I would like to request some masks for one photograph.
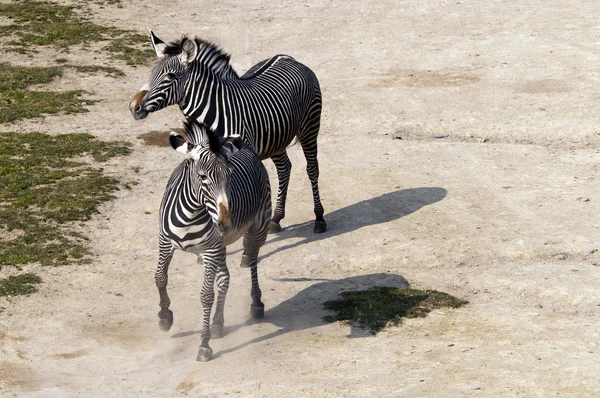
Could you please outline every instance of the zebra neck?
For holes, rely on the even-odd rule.
[[[219,75],[201,65],[195,63],[190,66],[190,74],[184,87],[185,93],[184,99],[179,105],[182,112],[186,118],[204,123],[219,135],[228,135],[228,127],[226,121],[226,117],[227,111],[224,98],[229,90],[228,80],[224,79]]]

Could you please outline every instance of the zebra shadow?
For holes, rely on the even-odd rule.
[[[282,283],[302,283],[318,281],[299,292],[289,299],[266,311],[262,323],[269,323],[280,328],[275,331],[215,352],[213,360],[225,355],[244,348],[291,332],[314,328],[326,324],[322,317],[331,313],[324,309],[324,302],[337,298],[342,291],[367,289],[374,286],[382,286],[409,287],[407,280],[400,275],[384,273],[374,273],[335,280],[302,278],[282,278],[273,280]],[[346,338],[362,338],[372,336],[371,332],[350,324],[350,331]],[[245,327],[257,323],[253,319],[242,323],[225,327],[225,331],[228,336]],[[173,335],[172,338],[178,338],[200,333],[200,331],[190,331]],[[239,341],[239,336],[233,336],[232,341]],[[264,297],[268,304],[268,296]],[[224,343],[228,342],[226,335]]]
[[[361,201],[346,207],[325,214],[325,218],[328,223],[328,231],[321,234],[312,233],[313,221],[291,225],[286,227],[280,232],[267,241],[267,244],[274,243],[290,239],[302,239],[280,247],[259,257],[259,261],[278,253],[295,247],[315,241],[329,238],[354,231],[367,226],[389,222],[408,215],[426,206],[442,200],[446,197],[447,193],[445,189],[437,187],[420,187],[394,191],[377,197]]]

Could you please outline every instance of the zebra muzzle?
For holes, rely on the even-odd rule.
[[[131,112],[135,120],[144,119],[148,114],[148,112],[144,110],[142,105],[145,97],[148,92],[147,90],[140,90],[134,97],[130,103],[129,107]]]

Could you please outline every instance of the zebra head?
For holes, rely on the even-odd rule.
[[[138,92],[130,103],[130,110],[135,120],[144,119],[150,113],[181,102],[184,98],[185,92],[184,86],[188,67],[196,58],[198,54],[198,44],[193,36],[185,37],[179,42],[168,46],[150,30],[150,40],[156,54],[159,59],[152,69],[150,79]]]
[[[230,158],[243,147],[243,142],[239,136],[235,136],[224,138],[219,138],[203,124],[193,121],[184,123],[187,139],[175,132],[171,132],[170,141],[172,147],[176,150],[185,154],[194,161],[197,180],[199,187],[200,202],[205,205],[218,229],[224,234],[232,228],[230,203],[229,184],[231,173]]]

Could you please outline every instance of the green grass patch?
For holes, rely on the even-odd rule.
[[[39,289],[34,285],[42,282],[41,278],[35,274],[27,273],[25,274],[15,275],[0,279],[0,296],[10,296],[25,295],[36,292]]]
[[[119,181],[103,174],[102,169],[90,166],[88,161],[103,162],[113,157],[131,153],[130,144],[122,142],[102,142],[87,134],[69,134],[54,136],[38,133],[0,133],[0,228],[3,232],[0,241],[0,266],[25,264],[37,262],[43,265],[59,265],[82,261],[89,252],[85,245],[86,237],[68,230],[69,222],[89,220],[100,204],[113,198],[112,193],[118,189]]]
[[[32,53],[40,46],[51,46],[62,51],[68,51],[73,45],[81,45],[85,46],[95,42],[107,42],[103,49],[111,53],[112,58],[121,60],[130,65],[137,65],[142,64],[152,57],[153,53],[149,46],[142,47],[142,43],[147,44],[148,40],[146,36],[131,31],[95,24],[76,10],[80,7],[61,5],[47,1],[25,0],[17,0],[9,3],[0,4],[0,15],[12,20],[12,24],[0,26],[0,35],[14,37],[8,43],[8,50],[23,53]]]
[[[374,335],[389,325],[398,325],[402,318],[411,318],[424,317],[433,309],[445,307],[458,308],[468,302],[447,294],[433,290],[420,290],[404,288],[386,287],[374,287],[367,290],[341,292],[341,299],[325,302],[325,309],[338,312],[334,315],[330,315],[323,318],[326,322],[345,321],[353,323],[364,329],[369,329]]]
[[[95,101],[83,99],[84,91],[80,90],[74,90],[62,92],[48,91],[33,91],[28,88],[33,85],[47,84],[56,78],[62,76],[63,70],[59,67],[22,67],[0,62],[0,123],[6,123],[25,118],[31,118],[41,116],[42,114],[73,113],[87,112],[86,106],[94,103]]]

